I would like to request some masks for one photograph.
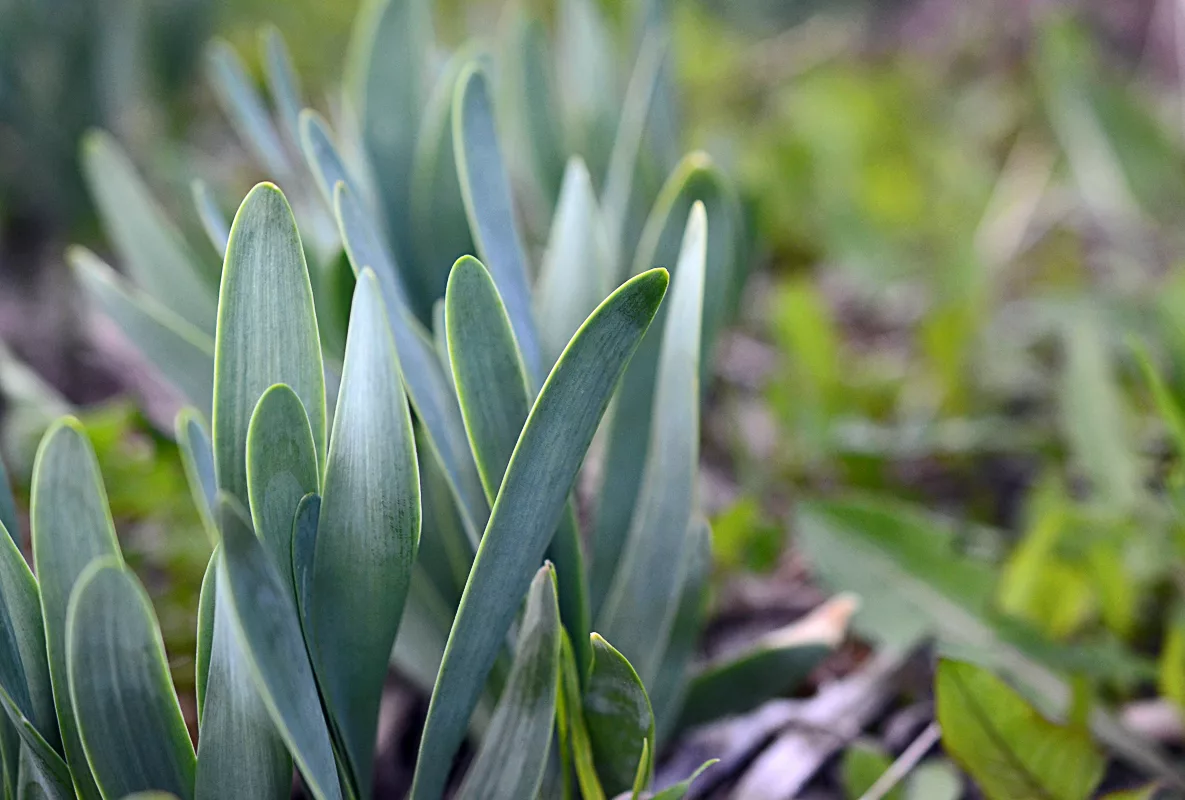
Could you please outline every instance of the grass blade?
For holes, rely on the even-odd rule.
[[[78,421],[68,418],[54,424],[43,438],[34,466],[31,496],[32,546],[35,570],[39,583],[49,669],[65,756],[82,800],[100,800],[99,790],[91,776],[69,696],[69,674],[67,666],[67,605],[79,576],[92,561],[101,558],[122,558],[94,452]]]
[[[311,594],[313,655],[319,681],[351,767],[359,796],[369,796],[379,703],[420,537],[419,478],[409,410],[400,377],[398,358],[376,275],[369,269],[362,271],[355,294],[318,525]]]
[[[497,136],[488,80],[480,63],[474,60],[464,68],[458,78],[453,101],[453,143],[459,181],[471,230],[479,255],[490,271],[506,306],[518,344],[529,373],[535,379],[540,373],[541,362],[537,334],[532,316],[528,283],[528,263],[518,228],[509,181]]]
[[[249,78],[240,58],[232,47],[224,40],[216,40],[210,45],[207,55],[207,69],[209,81],[219,102],[241,141],[263,167],[269,179],[281,180],[291,175],[293,170],[270,115]]]
[[[573,157],[567,165],[535,293],[534,303],[545,367],[550,367],[556,360],[582,320],[612,291],[615,273],[599,207],[587,167],[579,157]]]
[[[561,637],[554,573],[546,565],[537,572],[528,595],[514,662],[499,704],[476,756],[457,795],[462,800],[536,797],[542,780],[554,724]]]
[[[67,252],[67,257],[85,290],[163,376],[190,403],[205,413],[210,412],[213,394],[214,341],[204,332],[129,285],[108,265],[87,249],[72,246]]]
[[[141,790],[166,790],[184,799],[193,798],[196,760],[169,673],[163,641],[148,595],[132,572],[117,558],[103,558],[92,562],[80,575],[71,596],[66,616],[69,689],[79,732],[94,779],[105,797],[120,797]]]
[[[258,688],[231,615],[230,600],[218,591],[221,545],[213,554],[204,579],[199,604],[197,702],[201,729],[197,749],[196,800],[214,800],[234,796],[257,798],[261,800],[281,800],[291,794],[292,758],[274,725]]]
[[[20,523],[16,508],[15,500],[12,493],[11,484],[7,469],[2,459],[0,459],[0,525],[4,526],[13,541],[19,548],[21,544],[21,536]]]
[[[454,265],[447,289],[445,320],[448,331],[447,342],[457,392],[470,443],[488,499],[493,503],[535,396],[506,311],[493,280],[482,264],[471,257],[463,257]],[[585,641],[589,627],[586,581],[575,511],[568,508],[549,547],[556,560],[562,618],[570,636]],[[587,663],[587,649],[583,645],[575,649],[579,664]]]
[[[249,421],[261,396],[272,384],[285,383],[298,395],[309,417],[319,465],[323,460],[326,440],[326,411],[324,372],[311,286],[302,246],[289,205],[278,188],[265,182],[254,187],[242,203],[233,223],[222,279],[215,351],[215,393],[213,405],[213,439],[218,486],[231,492],[244,506],[249,502],[246,456]]]
[[[594,656],[589,679],[583,696],[583,711],[598,775],[606,792],[611,796],[631,790],[638,772],[643,772],[647,784],[653,772],[653,764],[639,765],[639,753],[644,760],[655,748],[655,725],[651,705],[640,678],[626,658],[598,634],[594,633],[591,638]]]
[[[558,705],[557,722],[561,729],[560,742],[564,755],[570,750],[576,779],[583,800],[605,800],[606,795],[599,781],[593,759],[592,748],[584,718],[579,673],[582,669],[577,666],[569,638],[564,633],[561,645],[561,688]]]
[[[678,609],[682,584],[686,579],[690,548],[687,534],[695,503],[699,459],[700,331],[705,285],[705,260],[708,235],[706,214],[702,204],[695,205],[688,221],[674,281],[658,365],[649,446],[639,495],[621,562],[596,626],[631,660],[647,685],[653,685]]]
[[[231,495],[222,491],[219,504],[219,518],[223,535],[217,586],[225,592],[229,609],[253,679],[272,720],[292,755],[315,800],[339,800],[341,795],[331,742],[316,685],[291,595],[262,544],[251,530],[244,512]]]
[[[442,794],[453,756],[463,740],[468,720],[532,576],[558,524],[588,446],[620,375],[658,308],[667,285],[667,272],[659,270],[640,275],[618,289],[591,315],[561,357],[536,400],[516,446],[484,534],[450,636],[433,695],[421,744],[412,795],[415,800],[433,800]]]
[[[51,746],[60,750],[61,742],[56,716],[46,653],[45,634],[41,614],[38,584],[12,537],[0,533],[0,687],[13,702],[16,708]]]
[[[167,308],[207,335],[212,333],[216,312],[216,300],[212,284],[217,269],[212,265],[204,265],[160,207],[140,178],[131,162],[111,136],[101,131],[92,131],[84,139],[82,147],[82,166],[91,193],[95,198],[105,230],[121,256],[128,273],[136,284]]]
[[[306,495],[320,492],[320,478],[312,433],[304,407],[290,387],[279,383],[265,391],[257,404],[248,428],[246,471],[251,513],[254,530],[267,547],[279,574],[286,577],[291,569],[293,548],[293,519],[298,505]]]

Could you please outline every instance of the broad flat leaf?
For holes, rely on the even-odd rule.
[[[619,377],[665,294],[668,275],[661,270],[647,273],[626,283],[597,309],[574,338],[543,386],[516,446],[484,534],[452,630],[430,706],[417,765],[413,796],[417,800],[439,797],[444,787],[452,759],[463,740],[466,724],[529,583],[558,524],[586,451]]]
[[[659,748],[668,739],[678,719],[687,689],[689,665],[695,653],[706,616],[708,598],[707,585],[712,563],[712,530],[707,519],[698,513],[690,522],[687,575],[681,590],[680,602],[666,650],[655,681],[655,690],[650,694],[656,720],[657,737]]]
[[[579,157],[573,157],[567,165],[539,277],[535,288],[534,305],[545,366],[552,366],[581,322],[611,291],[616,279],[602,218],[587,167]]]
[[[557,706],[557,724],[560,729],[559,741],[564,758],[569,752],[582,800],[605,800],[606,796],[599,779],[593,757],[593,751],[584,717],[579,673],[581,669],[576,662],[569,638],[565,632],[561,638],[561,686]],[[569,770],[565,767],[565,782]]]
[[[281,800],[291,795],[292,757],[272,722],[231,615],[229,598],[217,590],[221,545],[214,552],[204,578],[199,602],[197,698],[200,725],[195,791],[196,800],[216,800],[230,796],[253,797],[262,800]]]
[[[509,181],[498,141],[488,81],[479,60],[475,60],[463,68],[456,84],[452,114],[452,134],[458,177],[472,234],[480,257],[490,271],[505,305],[521,352],[529,374],[535,377],[541,374],[541,353],[532,314],[528,278],[528,264],[518,227]]]
[[[890,767],[893,760],[881,748],[868,743],[857,741],[845,750],[841,760],[840,770],[845,800],[861,800],[864,796]],[[903,800],[903,787],[899,784],[883,796],[887,800]]]
[[[210,336],[127,283],[108,265],[88,250],[72,246],[67,252],[67,257],[86,292],[157,369],[188,401],[206,414],[212,408],[214,369],[214,341]]]
[[[218,487],[232,493],[245,506],[249,501],[246,458],[248,426],[254,409],[264,391],[276,383],[287,383],[299,397],[309,417],[319,463],[323,458],[326,440],[326,410],[324,369],[310,281],[302,246],[289,205],[278,187],[266,183],[255,186],[243,201],[233,223],[222,278],[216,346],[215,390],[212,429]]]
[[[166,790],[184,799],[194,797],[195,755],[170,678],[164,646],[149,597],[133,573],[116,558],[102,558],[91,563],[80,576],[72,592],[66,617],[69,693],[76,716],[78,729],[94,779],[105,797],[120,797],[141,790]]]
[[[554,573],[546,565],[537,572],[528,594],[513,666],[496,711],[457,797],[465,800],[533,797],[537,795],[542,779],[552,736],[559,671],[561,636]]]
[[[319,516],[310,603],[314,663],[321,688],[345,749],[360,797],[369,797],[375,734],[384,679],[407,592],[420,536],[419,478],[409,410],[400,377],[399,363],[377,278],[372,270],[363,270],[355,294]]]
[[[433,339],[403,305],[388,283],[379,278],[387,306],[387,313],[399,358],[402,380],[424,436],[420,443],[435,452],[447,478],[474,548],[488,517],[489,509],[469,446],[457,399],[450,378],[437,357]],[[359,214],[357,206],[345,204],[346,195],[339,193],[338,214],[343,238],[351,237],[351,232],[362,230],[363,221],[347,221],[344,217]],[[349,241],[347,247],[355,273],[359,274],[369,265],[358,260],[366,249],[361,242]]]
[[[195,179],[191,184],[191,192],[194,204],[204,231],[220,258],[224,258],[229,234],[229,224],[207,183],[199,179]]]
[[[435,43],[430,3],[425,0],[368,0],[356,16],[348,56],[346,83],[346,94],[360,121],[361,137],[379,189],[386,230],[396,247],[400,262],[407,262],[409,185],[415,144],[429,79],[428,71]]]
[[[208,78],[218,100],[240,139],[267,173],[268,179],[281,180],[292,175],[292,166],[270,116],[236,52],[226,41],[216,40],[210,46],[207,55]]]
[[[232,497],[223,491],[220,495],[219,516],[223,538],[217,585],[228,601],[228,608],[255,684],[276,727],[316,800],[340,800],[341,792],[328,729],[291,594],[275,568],[267,551],[251,530],[245,514]]]
[[[166,216],[139,177],[130,161],[110,135],[100,131],[91,131],[82,142],[82,167],[92,195],[95,199],[107,234],[113,242],[131,278],[142,290],[206,335],[212,335],[217,304],[211,280],[217,272],[212,265],[205,266]]]
[[[278,28],[273,25],[266,25],[260,32],[259,36],[264,72],[275,109],[285,135],[294,148],[299,147],[300,138],[299,125],[299,114],[303,107],[299,75],[294,69],[288,48]]]
[[[461,255],[475,252],[455,162],[452,129],[454,87],[462,67],[475,56],[471,48],[462,48],[451,57],[441,72],[426,105],[417,140],[411,179],[410,206],[412,260],[404,267],[413,309],[420,318],[427,320],[433,303],[443,296],[451,267]]]
[[[1086,730],[1056,725],[1041,716],[1007,685],[987,671],[968,664],[945,660],[938,665],[935,687],[938,719],[941,726],[944,749],[974,778],[989,800],[1087,800],[1102,777],[1105,763]]]
[[[694,773],[686,779],[654,794],[650,800],[681,800],[690,789],[695,780],[707,770],[719,761],[718,759],[713,759],[703,763]]]
[[[645,745],[647,752],[654,752],[655,734],[654,718],[649,699],[639,677],[625,657],[595,632],[591,637],[593,656],[592,666],[583,697],[583,711],[598,775],[606,792],[611,796],[631,789],[638,768],[639,756]],[[648,780],[653,771],[653,765],[645,765],[644,770]]]
[[[98,800],[100,796],[89,769],[70,701],[67,661],[67,604],[80,574],[95,558],[120,558],[120,551],[94,453],[78,420],[67,418],[54,424],[43,438],[34,466],[31,495],[32,549],[36,574],[38,578],[49,668],[65,756],[82,800]]]
[[[704,153],[693,153],[686,157],[668,180],[649,215],[634,261],[634,273],[656,266],[676,265],[691,208],[696,201],[704,202],[709,230],[705,263],[700,369],[702,377],[711,364],[710,356],[736,281],[736,239],[738,227],[736,201],[717,169]],[[599,618],[599,610],[606,597],[628,533],[642,483],[650,439],[658,366],[665,329],[665,312],[661,312],[622,381],[607,428],[606,449],[593,549],[591,587],[594,619]]]
[[[606,238],[609,248],[610,269],[614,277],[620,274],[624,230],[634,188],[634,180],[647,123],[651,113],[651,103],[659,83],[666,52],[664,43],[651,36],[643,44],[628,84],[605,178],[601,201]]]
[[[639,497],[617,572],[596,625],[632,662],[647,685],[653,685],[679,607],[681,586],[686,578],[689,551],[688,528],[696,502],[696,484],[699,464],[700,330],[704,295],[705,259],[708,234],[704,206],[696,204],[688,221],[684,242],[674,278],[655,387],[651,437]]]
[[[267,389],[260,399],[251,418],[247,438],[247,479],[253,528],[268,548],[279,575],[286,576],[292,564],[293,541],[293,517],[302,498],[321,489],[314,443],[306,412],[300,400],[288,386],[280,384]]]
[[[849,619],[859,605],[854,596],[846,595],[836,598],[821,606],[803,619],[763,637],[741,655],[710,664],[693,677],[689,686],[677,727],[683,728],[750,711],[770,699],[794,691],[843,639]]]
[[[0,525],[3,525],[18,548],[21,546],[21,538],[20,521],[17,513],[16,504],[12,493],[11,484],[7,468],[2,460],[0,460]]]
[[[182,408],[175,419],[174,430],[182,461],[183,467],[194,503],[212,541],[218,541],[217,528],[214,515],[215,499],[217,489],[212,445],[208,429],[199,412],[191,408]]]
[[[0,530],[0,686],[20,712],[56,750],[62,747],[56,716],[46,653],[46,643],[37,582],[13,539]]]

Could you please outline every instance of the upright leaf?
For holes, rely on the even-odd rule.
[[[208,184],[200,179],[195,179],[191,184],[191,192],[194,204],[204,231],[220,258],[224,258],[229,235],[229,225],[222,211],[219,207]]]
[[[61,740],[55,711],[37,583],[15,542],[0,529],[0,563],[0,688],[12,701],[16,708],[54,748],[61,750]]]
[[[489,269],[505,305],[529,374],[536,377],[541,373],[541,354],[531,310],[527,260],[518,228],[510,185],[496,132],[494,112],[487,78],[479,61],[473,61],[463,69],[457,81],[453,104],[453,141],[458,175],[472,234],[480,256]]]
[[[4,692],[0,689],[0,704],[20,739],[17,767],[17,799],[46,797],[50,800],[75,800],[79,796],[69,768],[58,752],[44,740],[30,721],[23,716]]]
[[[653,772],[652,763],[639,767],[639,753],[644,758],[655,751],[655,724],[650,702],[640,678],[626,658],[595,632],[591,637],[593,654],[592,667],[583,698],[583,710],[598,774],[607,793],[612,796],[631,789],[637,771],[644,772],[647,784]]]
[[[1022,797],[1037,797],[1055,800],[1087,800],[1103,776],[1105,761],[1093,744],[1087,731],[1055,724],[1042,717],[1006,684],[985,670],[968,664],[942,660],[937,671],[935,688],[938,720],[942,728],[942,741],[947,752],[974,778],[989,800],[1011,800]]]
[[[379,703],[386,672],[408,588],[420,536],[420,500],[418,471],[409,410],[400,377],[399,362],[376,276],[370,269],[362,271],[355,293],[318,525],[310,601],[314,663],[326,702],[344,746],[360,797],[369,795]]]
[[[183,467],[194,503],[213,542],[218,538],[214,512],[217,489],[212,445],[208,428],[198,412],[191,408],[182,408],[175,419],[174,432],[181,456]]]
[[[294,69],[289,51],[283,37],[274,25],[267,25],[260,32],[259,37],[265,75],[270,93],[285,135],[294,148],[299,146],[299,114],[303,107],[299,76]]]
[[[100,794],[91,775],[70,698],[67,653],[67,606],[76,583],[86,567],[96,559],[121,557],[95,455],[79,423],[69,417],[54,424],[43,438],[34,466],[31,495],[32,546],[35,569],[38,578],[50,676],[65,756],[82,800],[99,800]]]
[[[678,610],[681,585],[686,579],[689,555],[687,532],[694,507],[699,458],[700,328],[704,298],[705,260],[708,234],[705,208],[699,204],[692,209],[676,271],[656,381],[651,437],[640,494],[618,570],[597,625],[636,666],[645,681],[652,686]]]
[[[326,438],[325,378],[311,286],[302,246],[289,205],[278,188],[265,182],[252,189],[243,202],[232,225],[221,286],[216,345],[215,390],[213,406],[213,439],[218,487],[230,491],[244,506],[249,502],[246,456],[249,421],[259,399],[272,384],[285,383],[294,391],[308,413],[319,464],[323,458]]]
[[[256,686],[276,728],[287,745],[315,800],[340,800],[341,792],[328,729],[291,594],[278,573],[263,545],[251,530],[245,514],[232,496],[222,491],[219,506],[219,519],[223,536],[217,585],[227,598],[230,612]]]
[[[362,206],[355,192],[348,183],[339,179],[334,188],[332,200],[343,245],[356,276],[366,267],[373,269],[377,276],[390,314],[406,306],[407,302],[399,267],[370,214]]]
[[[73,246],[67,252],[67,257],[85,290],[120,329],[128,339],[134,343],[165,379],[183,395],[185,400],[206,413],[211,409],[214,368],[214,343],[210,336],[121,279],[112,268],[88,250]]]
[[[20,549],[21,537],[20,525],[8,471],[2,459],[0,459],[0,525],[4,526],[13,541]]]
[[[149,597],[132,572],[116,557],[94,560],[79,577],[71,595],[66,618],[69,691],[82,743],[95,781],[105,797],[120,797],[143,790],[166,790],[186,800],[194,797],[195,755],[171,681],[164,646]]]
[[[620,375],[660,304],[668,279],[665,270],[648,272],[626,283],[597,309],[574,338],[552,372],[536,400],[508,466],[454,623],[433,694],[418,759],[412,797],[420,800],[439,797],[443,791],[452,759],[463,739],[468,720],[530,580],[561,517],[585,453]]]
[[[267,546],[280,576],[287,577],[291,568],[293,547],[293,519],[301,499],[311,493],[319,493],[320,483],[315,446],[307,415],[301,401],[288,386],[279,383],[265,391],[252,414],[247,437],[247,482],[253,526],[256,533]]]
[[[82,165],[90,190],[96,201],[105,230],[120,254],[128,273],[139,287],[167,308],[207,335],[212,334],[216,310],[216,301],[210,280],[216,274],[212,265],[206,267],[164,213],[141,180],[131,162],[111,136],[101,131],[91,131],[83,141]]]
[[[292,175],[292,166],[270,116],[236,52],[226,41],[218,40],[211,44],[207,56],[208,77],[217,99],[242,142],[266,171],[270,180],[281,180]]]
[[[620,102],[617,66],[619,62],[611,32],[600,3],[595,0],[561,0],[557,10],[557,71],[564,125],[569,151],[584,153],[594,174],[603,175],[607,166],[616,128]]]
[[[546,565],[537,572],[528,594],[514,661],[507,683],[496,711],[476,756],[457,795],[464,800],[535,797],[540,788],[552,736],[559,671],[561,637],[554,574]]]

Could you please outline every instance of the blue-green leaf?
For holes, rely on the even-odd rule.
[[[19,548],[21,544],[21,536],[20,523],[12,490],[8,471],[2,459],[0,459],[0,525],[4,526],[13,541]]]
[[[561,637],[554,574],[546,565],[537,572],[528,594],[514,661],[507,683],[493,718],[457,797],[465,800],[536,797],[542,780],[554,724]]]
[[[170,678],[164,646],[149,597],[136,577],[117,557],[94,560],[80,575],[70,597],[66,618],[69,691],[82,743],[95,781],[105,798],[118,798],[137,791],[164,790],[186,799],[193,797],[196,762],[194,752]]]
[[[247,482],[254,530],[267,547],[279,574],[287,577],[292,563],[293,541],[293,519],[301,499],[311,493],[319,492],[320,484],[315,446],[307,415],[301,401],[288,385],[278,384],[265,391],[252,414],[247,437]]]
[[[217,274],[212,264],[207,265],[195,254],[143,184],[130,161],[110,135],[100,131],[91,131],[83,141],[82,165],[91,193],[95,197],[105,229],[120,255],[129,274],[137,285],[167,308],[207,335],[212,333],[216,311],[216,302],[211,279]]]
[[[204,578],[199,602],[197,696],[200,730],[198,745],[195,800],[216,800],[231,796],[258,798],[262,800],[282,800],[290,795],[292,780],[292,758],[272,721],[237,633],[230,609],[230,599],[218,591],[221,545],[212,556]]]
[[[120,278],[112,268],[88,250],[72,246],[67,252],[67,257],[83,287],[99,306],[157,369],[189,402],[205,412],[210,411],[213,392],[214,342],[208,335]]]
[[[54,424],[43,438],[34,466],[31,496],[32,546],[35,570],[39,583],[49,669],[65,755],[80,796],[85,800],[99,800],[100,794],[91,775],[69,697],[69,674],[67,666],[67,605],[79,576],[94,559],[121,557],[120,551],[94,452],[78,421],[68,418]]]
[[[283,738],[315,800],[340,800],[341,794],[330,736],[291,594],[261,542],[250,529],[245,513],[233,497],[225,492],[220,493],[219,516],[223,537],[218,577],[219,592],[224,595],[255,684],[275,726]]]
[[[0,686],[19,711],[54,748],[60,749],[61,741],[52,692],[37,582],[13,539],[0,530]]]
[[[316,110],[304,109],[300,114],[300,142],[308,165],[322,196],[329,207],[334,207],[336,186],[340,183],[346,184],[356,197],[359,191],[337,146],[333,140],[328,122]],[[381,265],[373,265],[376,269]]]
[[[270,116],[236,52],[226,41],[216,40],[210,45],[207,58],[208,77],[216,97],[240,139],[263,167],[269,179],[282,180],[292,174],[292,166]]]
[[[655,751],[655,724],[650,702],[641,680],[628,660],[602,637],[595,633],[591,636],[593,655],[592,668],[584,691],[583,711],[598,775],[606,792],[611,796],[630,790],[639,771],[645,773],[648,783],[653,771],[653,764],[639,765],[639,758]]]
[[[465,67],[458,78],[453,103],[453,141],[458,177],[472,234],[482,261],[489,269],[505,305],[529,374],[536,378],[541,372],[540,351],[531,309],[527,261],[516,219],[510,185],[496,133],[494,112],[487,78],[480,62],[475,60]]]
[[[224,214],[218,205],[208,184],[204,180],[196,179],[191,183],[191,192],[194,204],[204,231],[220,258],[224,257],[229,236],[229,224]]]
[[[699,458],[699,428],[700,322],[703,307],[707,222],[703,206],[698,204],[692,210],[675,274],[671,302],[667,311],[655,389],[651,437],[638,500],[619,567],[596,626],[629,658],[647,684],[652,686],[671,634],[692,552],[687,535],[694,507]]]
[[[542,201],[549,208],[554,205],[559,194],[565,167],[564,133],[560,119],[556,85],[553,76],[554,57],[550,50],[545,26],[540,20],[530,17],[526,11],[519,9],[516,14],[503,56],[503,68],[508,74],[503,78],[509,85],[508,95],[512,112],[520,127],[511,141],[521,140],[519,157],[529,166],[543,196]]]
[[[340,179],[334,187],[332,200],[342,241],[356,277],[366,267],[373,269],[378,277],[390,314],[406,306],[407,302],[399,267],[369,213],[364,209],[351,186]]]
[[[215,498],[217,490],[213,451],[209,431],[199,412],[191,408],[182,408],[175,419],[174,432],[181,456],[182,463],[194,504],[212,541],[217,541],[217,527],[214,514]]]
[[[291,546],[291,577],[298,615],[307,649],[311,652],[312,644],[309,616],[313,573],[313,563],[315,555],[321,500],[319,495],[311,494],[303,497],[298,504],[292,524]]]
[[[616,279],[600,210],[587,167],[579,157],[573,157],[568,163],[535,291],[534,305],[545,366],[552,366],[581,322],[611,292]]]
[[[576,476],[614,387],[661,302],[669,276],[660,269],[634,278],[611,296],[586,321],[556,365],[535,402],[506,471],[455,620],[431,702],[417,764],[413,793],[415,800],[427,800],[441,796],[453,758],[464,737],[466,725],[528,585],[561,518]]]
[[[264,72],[276,111],[289,142],[294,148],[299,147],[300,138],[299,127],[299,115],[303,106],[299,76],[294,69],[288,48],[278,28],[273,25],[267,25],[259,32],[260,48],[263,59]]]
[[[604,175],[615,134],[620,103],[617,67],[619,61],[606,17],[598,0],[563,0],[557,4],[557,67],[559,94],[569,152],[579,152],[584,156],[594,174]]]
[[[20,800],[45,797],[51,800],[75,800],[78,796],[69,768],[57,751],[47,743],[30,721],[22,715],[4,691],[0,688],[0,704],[20,740],[16,797]]]
[[[447,341],[455,384],[471,446],[488,499],[493,503],[535,396],[503,304],[493,280],[481,263],[471,257],[463,257],[454,265],[446,295],[445,323],[448,329]],[[573,508],[566,510],[550,548],[558,576],[562,619],[569,634],[583,643],[589,628],[586,583],[579,533]],[[587,650],[583,644],[575,649],[580,664],[587,663]]]
[[[400,377],[398,357],[375,273],[364,269],[355,292],[318,524],[310,602],[314,664],[327,706],[333,718],[360,796],[369,796],[379,703],[420,537],[420,500],[418,471],[409,410]]]
[[[273,184],[262,183],[253,188],[243,202],[233,222],[222,279],[216,341],[215,392],[213,406],[213,440],[218,487],[230,491],[244,506],[249,502],[246,456],[249,421],[261,395],[273,384],[287,383],[300,399],[308,415],[320,464],[326,444],[326,410],[324,369],[310,281],[300,238],[286,198]]]

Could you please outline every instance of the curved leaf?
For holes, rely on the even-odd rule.
[[[310,605],[316,672],[361,796],[369,796],[376,726],[382,689],[417,550],[420,533],[419,479],[409,410],[400,377],[398,359],[375,273],[368,269],[362,272],[355,293],[318,524]]]
[[[535,291],[534,304],[545,365],[552,365],[578,327],[580,322],[609,294],[615,282],[614,271],[600,211],[587,167],[579,157],[573,157],[568,163]]]
[[[291,577],[298,615],[307,650],[312,651],[312,643],[309,614],[312,589],[313,571],[321,503],[320,495],[311,494],[305,496],[299,501],[292,524],[291,545]]]
[[[66,617],[69,690],[80,736],[95,781],[105,797],[121,797],[137,791],[164,790],[183,798],[193,798],[196,761],[194,752],[169,674],[164,646],[148,594],[134,575],[118,558],[103,558],[92,562],[80,575],[71,596]]]
[[[300,114],[300,142],[307,162],[322,196],[330,207],[334,206],[336,186],[340,183],[345,184],[357,196],[358,189],[353,181],[348,168],[337,146],[333,140],[328,122],[316,111],[305,108]]]
[[[224,258],[229,235],[229,225],[208,184],[204,180],[196,179],[191,182],[191,195],[203,229],[220,258]]]
[[[0,525],[3,525],[18,548],[21,546],[20,523],[13,495],[8,471],[2,459],[0,459]]]
[[[299,114],[303,107],[299,76],[294,69],[288,48],[278,28],[274,25],[267,25],[259,32],[260,48],[263,58],[264,72],[275,108],[285,134],[293,147],[299,147],[300,138],[299,123]]]
[[[653,772],[652,763],[639,768],[639,752],[645,757],[655,751],[655,724],[650,702],[640,678],[626,658],[603,638],[595,633],[591,636],[593,655],[592,669],[583,695],[583,711],[598,775],[606,792],[611,796],[630,790],[639,771],[645,774],[647,784]]]
[[[293,540],[293,519],[298,505],[303,497],[320,489],[315,446],[307,415],[300,400],[290,387],[279,384],[269,388],[261,397],[252,415],[247,434],[247,482],[254,530],[268,548],[279,575],[286,577],[292,564]]]
[[[583,800],[605,800],[606,795],[600,783],[593,760],[592,748],[584,718],[579,674],[583,668],[577,665],[569,637],[564,633],[561,638],[561,684],[557,707],[557,722],[562,760],[571,755],[571,763]],[[565,760],[563,766],[564,780],[568,781],[569,765]]]
[[[229,490],[244,506],[249,502],[246,458],[248,427],[252,413],[264,391],[276,383],[287,383],[300,399],[308,415],[320,464],[326,443],[326,410],[324,369],[310,281],[301,242],[288,203],[278,188],[265,182],[254,187],[242,203],[232,226],[221,287],[216,346],[215,387],[212,428],[218,488]]]
[[[226,41],[216,40],[210,45],[207,55],[207,70],[210,83],[218,100],[240,139],[274,181],[291,176],[292,167],[270,116],[236,52]]]
[[[1057,800],[1087,800],[1103,776],[1105,760],[1092,743],[1087,730],[1056,725],[1043,718],[1006,684],[988,672],[972,665],[944,660],[939,663],[935,681],[937,717],[942,729],[942,740],[945,750],[973,777],[990,800],[1010,800],[1014,798],[1029,797]]]
[[[712,766],[718,763],[719,759],[712,759],[701,764],[690,777],[659,792],[653,795],[652,800],[681,800],[690,789],[696,779]]]
[[[653,423],[641,488],[619,567],[596,626],[632,661],[647,684],[653,684],[674,623],[691,551],[687,534],[696,500],[696,484],[699,464],[700,326],[703,305],[707,223],[704,207],[696,203],[688,221],[667,316],[655,383]]]
[[[0,686],[19,711],[56,750],[62,747],[56,716],[47,659],[44,628],[42,620],[38,584],[14,541],[0,529]]]
[[[532,315],[528,282],[528,264],[518,228],[510,186],[496,133],[494,113],[488,83],[482,66],[475,60],[463,68],[458,78],[453,101],[452,135],[458,176],[472,235],[480,256],[489,269],[505,305],[521,352],[529,374],[536,378],[540,374],[541,360],[537,335]]]
[[[74,800],[78,797],[69,768],[57,751],[47,743],[30,721],[22,715],[8,695],[0,688],[0,704],[20,741],[17,768],[19,773],[17,777],[18,787],[16,798],[38,798],[43,796],[52,800]]]
[[[212,445],[209,432],[199,412],[191,408],[182,408],[175,419],[174,430],[180,453],[183,467],[195,506],[212,541],[216,542],[218,538],[214,515],[215,499],[217,489]]]
[[[466,800],[534,797],[538,793],[547,759],[554,723],[561,637],[554,574],[546,565],[537,572],[528,594],[514,661],[507,683],[493,718],[457,797]]]
[[[148,360],[187,400],[206,413],[211,409],[214,369],[214,342],[208,335],[126,283],[112,268],[88,250],[72,246],[67,252],[67,257],[84,289]]]
[[[562,515],[575,479],[597,426],[620,375],[661,302],[668,280],[666,272],[658,269],[632,279],[606,300],[586,321],[556,365],[535,402],[506,471],[454,623],[433,694],[419,754],[412,795],[417,800],[440,797],[454,756],[464,737],[467,722],[532,576]]]
[[[212,557],[203,582],[200,603],[198,638],[198,709],[201,728],[198,743],[195,800],[215,800],[235,796],[279,800],[290,796],[292,781],[292,759],[283,740],[277,731],[262,697],[243,645],[239,640],[230,608],[230,599],[217,590],[222,549],[219,545]]]
[[[342,242],[356,277],[366,267],[372,268],[378,277],[390,314],[408,305],[399,268],[369,213],[363,208],[351,186],[343,180],[339,180],[334,187],[332,201]]]
[[[503,303],[492,279],[481,263],[471,257],[463,257],[454,266],[447,289],[445,321],[448,329],[447,341],[457,394],[473,452],[489,500],[494,500],[528,414],[534,394]],[[574,509],[568,509],[550,543],[550,552],[556,559],[562,617],[570,636],[585,639],[589,627],[586,584],[581,547]],[[575,648],[579,664],[587,663],[587,650],[583,645]]]
[[[206,267],[165,214],[144,185],[131,162],[111,136],[101,131],[91,131],[82,142],[82,166],[91,194],[95,198],[105,230],[120,254],[128,273],[140,288],[170,310],[207,335],[212,334],[216,311],[216,300],[210,280],[217,273],[212,264]]]
[[[231,495],[220,492],[219,517],[223,538],[217,583],[228,601],[228,608],[255,684],[272,720],[292,755],[315,800],[340,800],[341,792],[328,729],[291,594],[272,563],[269,555],[250,527],[245,514]]]
[[[120,559],[121,555],[96,459],[90,444],[77,420],[66,418],[55,423],[44,436],[35,461],[31,494],[31,522],[33,559],[39,584],[49,670],[65,755],[80,797],[86,800],[97,800],[100,796],[90,772],[70,700],[67,660],[67,605],[79,576],[92,561],[101,558]]]
[[[773,697],[792,692],[834,649],[844,638],[848,621],[859,604],[853,595],[841,595],[819,607],[805,618],[764,636],[742,655],[710,664],[693,677],[688,688],[682,711],[676,727],[680,729],[751,711]]]

